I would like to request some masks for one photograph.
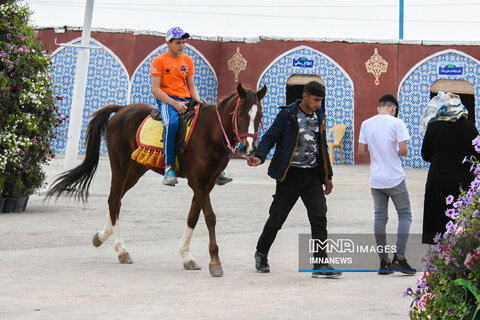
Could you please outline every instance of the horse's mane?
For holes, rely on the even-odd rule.
[[[232,94],[226,98],[223,99],[219,105],[219,109],[222,110],[223,110],[223,109],[230,100],[235,96],[236,96],[236,93],[234,93]]]
[[[233,97],[237,95],[237,92],[235,91],[225,98],[225,97],[220,98],[222,99],[219,105],[219,109],[222,110],[226,105],[226,104],[230,102]],[[247,92],[252,91],[252,90],[248,88],[244,88],[245,92]]]

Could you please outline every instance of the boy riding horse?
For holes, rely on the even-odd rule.
[[[178,27],[175,27],[168,30],[166,34],[166,39],[168,47],[168,51],[156,57],[151,64],[150,72],[152,76],[152,92],[157,100],[158,109],[161,115],[164,127],[163,138],[165,173],[163,181],[163,185],[174,186],[178,183],[175,172],[171,167],[174,159],[175,138],[178,128],[179,115],[187,111],[186,103],[193,98],[200,101],[199,95],[193,79],[194,73],[194,68],[193,61],[191,57],[183,53],[185,47],[186,39],[191,36]],[[222,173],[218,179],[217,184],[222,185],[233,180]]]

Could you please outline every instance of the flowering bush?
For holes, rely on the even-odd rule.
[[[50,147],[50,142],[53,137],[53,128],[58,125],[58,114],[53,103],[50,82],[51,77],[49,73],[50,59],[48,55],[37,40],[34,28],[28,24],[30,12],[27,7],[21,5],[15,0],[1,1],[0,9],[0,62],[0,194],[13,196],[30,194],[44,183],[45,175],[41,166],[54,156]]]
[[[471,183],[468,191],[461,190],[458,200],[451,195],[446,198],[446,204],[451,207],[444,213],[452,219],[446,226],[446,231],[443,235],[437,234],[434,240],[436,244],[427,250],[424,257],[426,273],[417,281],[415,289],[408,288],[403,295],[413,297],[410,313],[411,319],[476,319],[480,319],[480,313],[477,308],[480,301],[480,294],[478,289],[480,285],[480,180],[479,160],[472,156],[469,160],[465,157],[464,161],[472,164],[471,169],[475,177]],[[480,136],[472,141],[476,150],[480,152]]]

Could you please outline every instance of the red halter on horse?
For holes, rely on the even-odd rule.
[[[201,210],[204,214],[209,234],[210,272],[211,276],[223,276],[223,271],[218,254],[215,232],[216,218],[210,200],[210,194],[218,177],[228,164],[232,153],[238,147],[240,156],[249,157],[255,152],[258,136],[258,129],[261,124],[262,112],[261,99],[266,95],[266,86],[259,91],[245,90],[239,83],[237,93],[228,97],[217,105],[201,104],[196,125],[184,154],[184,177],[188,179],[188,184],[194,192],[180,251],[185,269],[189,270],[200,269],[190,252],[189,244]],[[131,159],[131,153],[137,148],[136,137],[137,128],[154,108],[145,104],[134,104],[129,106],[108,105],[94,113],[88,127],[87,138],[87,148],[84,160],[79,166],[62,174],[53,184],[47,193],[47,197],[66,195],[85,201],[88,197],[88,191],[98,164],[100,144],[102,135],[106,134],[106,140],[112,173],[110,193],[108,200],[109,212],[105,228],[95,234],[92,241],[95,246],[100,246],[110,235],[114,235],[114,245],[120,263],[132,263],[132,259],[126,249],[120,234],[118,222],[122,198],[149,169],[164,175],[164,169],[146,167]],[[116,114],[109,120],[111,113]],[[159,182],[158,189],[163,188]]]

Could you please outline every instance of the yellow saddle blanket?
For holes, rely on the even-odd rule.
[[[165,168],[163,146],[163,135],[164,127],[162,121],[155,120],[149,115],[144,120],[137,130],[136,139],[138,146],[138,148],[132,153],[131,158],[139,163],[150,167]],[[183,130],[187,130],[183,136],[183,132],[177,132],[177,138],[182,135],[184,138],[184,146],[180,152],[183,152],[186,147],[187,146],[195,125],[199,109],[197,106],[194,116],[186,120],[186,125]],[[176,153],[176,163],[178,168],[178,158]],[[181,130],[182,126],[179,126],[179,131]],[[183,121],[181,118],[179,121]]]

